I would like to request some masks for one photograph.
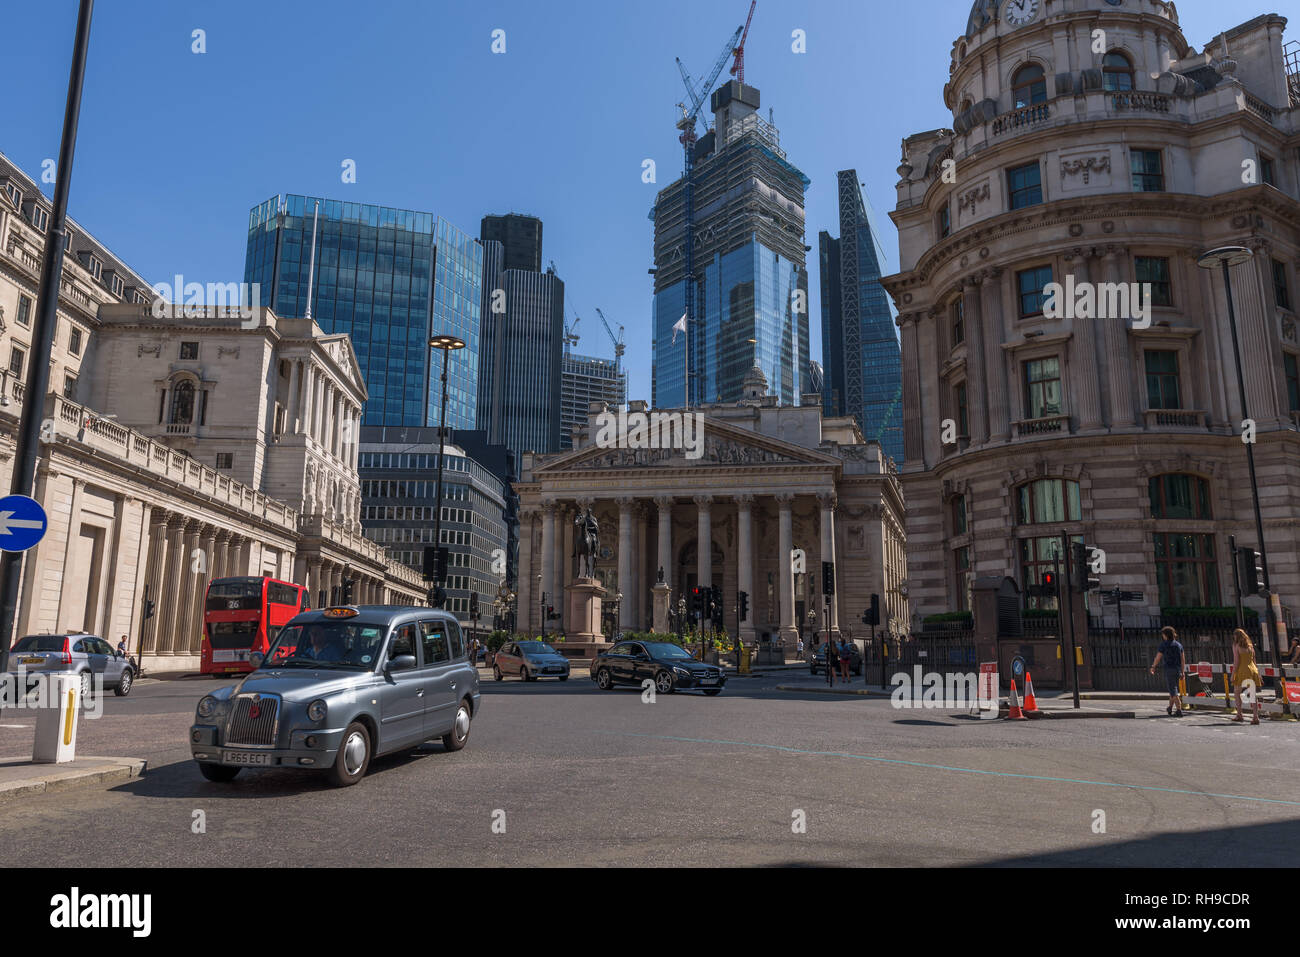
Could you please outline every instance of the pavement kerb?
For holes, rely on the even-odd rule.
[[[51,764],[33,764],[27,759],[0,759],[0,802],[51,792],[95,785],[111,786],[142,776],[148,763],[143,759],[122,757],[89,757],[77,758],[78,762],[93,762],[83,766],[70,768],[65,765]],[[21,775],[7,781],[14,771]]]

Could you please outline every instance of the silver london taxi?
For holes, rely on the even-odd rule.
[[[345,606],[305,612],[291,619],[279,632],[264,659],[254,656],[255,669],[238,683],[215,691],[199,701],[190,735],[191,753],[205,779],[228,783],[244,768],[290,768],[327,771],[333,783],[344,787],[360,781],[374,756],[413,748],[438,737],[449,752],[464,748],[481,700],[477,669],[468,661],[466,644],[455,617],[439,609],[389,606]]]

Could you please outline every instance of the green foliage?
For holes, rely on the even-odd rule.
[[[963,624],[967,626],[973,626],[973,615],[969,612],[961,611],[963,612],[953,612],[930,615],[923,619],[923,624],[934,624],[957,623]]]
[[[508,632],[504,630],[495,630],[489,634],[486,640],[486,647],[489,652],[494,653],[504,644],[508,641],[512,640],[513,636]]]

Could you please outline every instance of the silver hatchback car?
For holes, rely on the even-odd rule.
[[[238,683],[215,691],[199,701],[190,734],[191,753],[205,779],[220,782],[230,781],[244,768],[289,768],[326,771],[336,785],[349,786],[361,780],[374,756],[415,748],[438,737],[448,752],[464,748],[481,699],[477,669],[468,661],[466,644],[455,617],[439,609],[389,606],[345,606],[305,612],[294,617],[280,631],[263,661],[254,656],[255,669]]]
[[[10,650],[9,673],[17,676],[21,672],[29,676],[54,672],[73,672],[81,676],[81,698],[88,699],[94,691],[97,679],[103,688],[112,688],[117,696],[128,695],[134,683],[135,669],[130,659],[120,654],[105,639],[89,634],[61,634],[57,635],[30,635],[20,638]]]

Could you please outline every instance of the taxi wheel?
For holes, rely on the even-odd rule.
[[[602,668],[597,672],[596,681],[598,688],[608,691],[612,689],[613,685],[612,677],[608,669]]]
[[[237,766],[227,766],[213,763],[201,762],[198,765],[201,774],[206,779],[213,782],[224,783],[232,781],[239,773],[241,768]]]
[[[452,730],[441,738],[446,751],[458,751],[465,747],[469,736],[471,721],[471,709],[467,700],[462,699],[458,706]]]
[[[502,681],[504,677],[499,667],[495,665],[493,667],[494,680],[498,681]]]
[[[335,762],[330,771],[330,778],[336,786],[344,787],[356,784],[366,773],[371,755],[370,735],[365,726],[359,722],[352,722],[345,731]]]

